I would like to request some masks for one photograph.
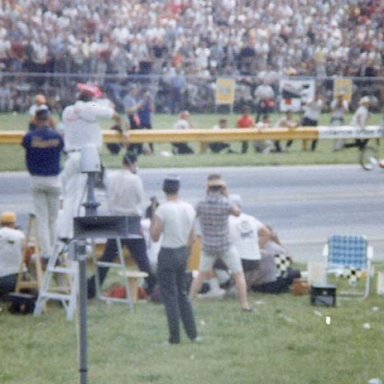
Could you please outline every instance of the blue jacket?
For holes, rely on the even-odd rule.
[[[60,163],[61,151],[63,150],[64,144],[62,136],[57,132],[51,128],[47,127],[43,127],[27,133],[23,138],[22,145],[26,151],[26,163],[29,174],[37,176],[57,176],[60,172]]]

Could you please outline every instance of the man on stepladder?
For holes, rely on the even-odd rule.
[[[82,199],[86,187],[87,179],[86,174],[82,173],[80,167],[81,149],[86,145],[95,145],[100,152],[103,143],[102,136],[102,131],[98,123],[98,119],[113,119],[118,125],[122,120],[112,106],[98,105],[95,99],[103,94],[97,87],[83,84],[78,85],[79,93],[76,102],[64,109],[62,117],[64,128],[64,139],[65,147],[68,157],[61,175],[63,186],[63,200],[62,223],[61,229],[59,235],[61,238],[70,239],[73,237],[73,217],[80,216]]]
[[[26,152],[26,163],[28,171],[31,177],[32,192],[34,208],[38,226],[39,240],[42,259],[47,262],[53,251],[57,236],[57,222],[61,189],[60,176],[59,178],[61,153],[64,145],[62,136],[50,126],[51,114],[46,106],[41,106],[36,112],[35,117],[36,129],[27,133],[23,138],[22,145]]]

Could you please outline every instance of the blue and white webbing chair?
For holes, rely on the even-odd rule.
[[[367,298],[370,292],[370,280],[372,276],[372,270],[371,261],[373,257],[373,247],[368,245],[367,237],[359,235],[330,235],[328,242],[324,248],[324,255],[327,259],[327,274],[332,274],[339,278],[347,278],[349,288],[338,293],[338,295],[345,296],[353,296]]]

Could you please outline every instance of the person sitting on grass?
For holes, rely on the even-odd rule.
[[[214,153],[236,153],[236,152],[232,150],[230,144],[221,142],[213,142],[208,144],[209,149]],[[227,119],[223,118],[222,118],[218,120],[218,125],[216,125],[212,128],[215,132],[216,131],[228,128],[227,127],[227,123],[228,123]]]
[[[0,300],[4,299],[8,293],[15,291],[16,286],[22,260],[23,260],[23,251],[25,239],[24,233],[20,230],[16,228],[16,224],[17,218],[15,212],[4,212],[1,216],[0,241]]]
[[[183,111],[179,114],[179,118],[174,125],[174,129],[177,130],[187,130],[192,128],[192,125],[190,121],[190,115],[188,111]],[[183,143],[172,143],[173,150],[172,148],[173,155],[174,154],[193,154],[194,152],[192,148],[186,143],[182,142]]]
[[[276,294],[288,292],[294,280],[301,277],[300,271],[296,270],[291,267],[292,259],[288,254],[287,250],[283,247],[278,236],[272,228],[268,226],[268,229],[270,233],[269,238],[261,249],[261,258],[257,269],[253,271],[252,275],[248,274],[248,281],[250,288],[253,292]],[[287,260],[290,264],[285,271],[279,271],[276,261],[278,257],[282,260]]]

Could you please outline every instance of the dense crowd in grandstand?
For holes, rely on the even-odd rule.
[[[251,0],[115,0],[111,2],[97,2],[90,0],[2,0],[0,8],[0,65],[3,72],[98,74],[102,78],[107,75],[154,75],[169,78],[179,71],[185,76],[205,79],[223,75],[236,76],[251,75],[274,82],[280,76],[384,76],[384,3],[379,0]]]

